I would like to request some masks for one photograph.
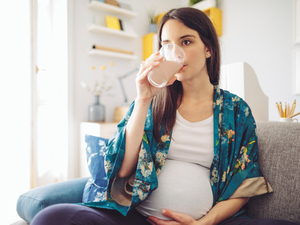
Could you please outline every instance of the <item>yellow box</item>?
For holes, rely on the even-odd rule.
[[[222,11],[220,9],[213,7],[210,8],[202,11],[210,18],[215,28],[217,35],[220,36],[222,35]]]
[[[143,37],[143,60],[145,60],[149,57],[155,52],[158,51],[158,45],[157,34],[155,33],[150,33],[144,36]]]
[[[119,18],[108,15],[105,16],[106,25],[109,29],[110,28],[118,30],[122,30],[121,29]]]
[[[162,18],[166,13],[162,13],[157,16],[155,18],[157,26],[158,26]]]

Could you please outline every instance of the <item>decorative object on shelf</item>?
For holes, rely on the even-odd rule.
[[[116,6],[117,7],[119,7],[119,3],[115,0],[105,0],[105,3]]]
[[[105,95],[112,95],[111,92],[113,86],[112,84],[108,84],[108,76],[104,73],[99,83],[99,78],[95,78],[94,84],[92,88],[86,83],[82,81],[80,85],[94,96],[94,103],[89,105],[88,112],[88,121],[91,122],[104,122],[105,120],[105,106],[100,104],[100,96]],[[106,69],[107,68],[104,64],[101,68],[102,71]],[[95,72],[95,68],[93,65],[91,68],[92,72]],[[112,66],[115,64],[112,62],[110,62],[110,65]],[[99,75],[100,74],[95,75],[98,77]]]
[[[190,0],[189,3],[189,5],[193,7],[203,11],[203,10],[213,7],[217,7],[218,5],[218,0]]]
[[[107,15],[105,16],[106,26],[107,27],[113,29],[120,30],[124,30],[123,27],[122,21],[118,18],[113,16]]]
[[[121,107],[116,107],[114,113],[114,122],[116,123],[120,122],[120,121],[124,116],[128,109],[129,105],[126,93],[123,82],[122,80],[127,77],[139,71],[139,67],[136,68],[123,75],[118,77],[118,78],[121,88],[122,93],[124,98],[124,102]]]
[[[281,102],[277,103],[276,101],[275,105],[278,111],[280,117],[279,121],[284,122],[289,122],[298,121],[295,117],[294,119],[292,118],[300,114],[300,112],[296,113],[294,113],[296,106],[296,101],[295,99],[291,107],[290,104],[285,103],[284,108],[283,105]]]
[[[195,4],[203,1],[204,0],[189,0],[189,5],[191,6]]]
[[[88,112],[88,121],[91,122],[104,122],[105,120],[105,106],[100,104],[100,96],[95,95],[94,98],[94,103],[89,105]]]
[[[156,25],[157,20],[155,19],[157,19],[155,15],[156,15],[154,10],[150,10],[149,12],[148,10],[148,21],[149,19],[148,32],[151,33],[156,33],[157,31],[157,23]]]
[[[97,45],[93,45],[93,49],[95,49],[107,51],[117,52],[126,54],[130,54],[132,55],[135,54],[131,51],[129,51],[118,49],[113,48]]]
[[[107,57],[120,58],[125,59],[134,60],[138,58],[137,55],[134,55],[122,53],[115,52],[102,50],[93,49],[89,51],[89,55],[94,56],[103,56]]]

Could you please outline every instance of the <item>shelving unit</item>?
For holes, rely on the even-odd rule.
[[[106,51],[102,50],[93,49],[89,51],[89,55],[94,56],[107,56],[119,58],[128,59],[137,59],[137,56],[135,55],[120,53],[110,51]]]
[[[121,16],[124,16],[129,18],[133,18],[137,16],[137,13],[134,12],[130,10],[122,8],[112,5],[97,1],[93,0],[88,4],[88,8],[117,14]],[[114,35],[124,39],[124,38],[128,38],[132,39],[134,38],[138,38],[137,34],[132,30],[128,30],[122,31],[124,30],[118,30],[94,24],[89,24],[87,28],[89,32],[101,33],[106,34]],[[105,50],[97,49],[92,49],[87,53],[91,56],[105,56],[126,59],[137,59],[137,55],[122,53],[113,51],[109,51],[109,49],[103,49]]]
[[[134,12],[129,10],[123,9],[122,8],[111,5],[104,3],[96,1],[91,1],[88,6],[89,8],[99,10],[115,13],[126,16],[130,18],[136,17],[137,15],[138,14]]]
[[[109,28],[103,26],[93,25],[95,24],[90,24],[89,26],[88,24],[88,29],[91,33],[92,32],[107,33],[110,34],[124,37],[129,38],[137,38],[138,36],[134,33],[130,33],[125,31],[121,31]]]

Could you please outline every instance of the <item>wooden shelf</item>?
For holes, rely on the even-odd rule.
[[[125,32],[127,31],[122,31],[110,28],[109,28],[102,26],[91,24],[89,25],[88,26],[88,30],[92,32],[96,32],[112,34],[115,35],[130,38],[136,38],[138,37],[137,34],[133,33]]]
[[[129,10],[118,7],[108,4],[96,1],[91,1],[88,6],[89,8],[99,10],[110,12],[126,16],[130,18],[136,17],[137,15],[138,14],[134,12]]]
[[[107,56],[119,58],[128,59],[137,59],[137,57],[138,56],[129,54],[121,53],[114,52],[101,50],[95,49],[93,49],[89,51],[89,55],[94,56]]]

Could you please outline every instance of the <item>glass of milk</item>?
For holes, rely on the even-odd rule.
[[[151,85],[155,87],[160,88],[164,87],[173,76],[180,71],[184,64],[183,64],[186,57],[184,51],[178,45],[169,43],[171,44],[167,44],[163,45],[159,51],[160,53],[164,58],[157,67],[153,67],[152,71],[150,71],[148,75],[148,79]]]

